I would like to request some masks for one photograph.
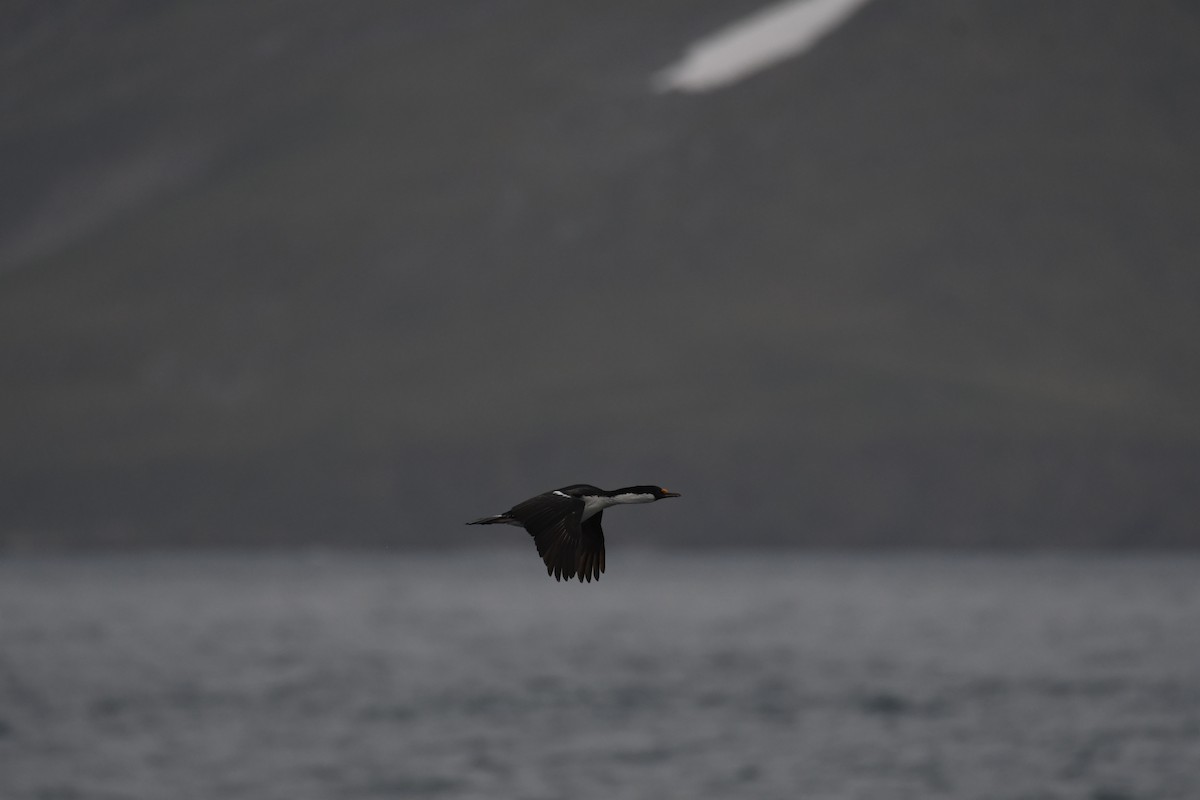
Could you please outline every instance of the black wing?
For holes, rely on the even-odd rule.
[[[598,580],[605,569],[605,552],[603,532],[601,526],[601,519],[603,510],[597,512],[582,523],[579,550],[579,581],[586,580],[590,582],[594,579]]]
[[[600,525],[601,511],[582,523],[584,502],[581,498],[565,496],[551,492],[536,497],[519,504],[509,511],[506,516],[518,520],[532,536],[549,574],[560,580],[578,577],[579,581],[597,579],[604,570],[604,554],[603,535]]]

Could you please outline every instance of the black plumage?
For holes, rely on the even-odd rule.
[[[601,522],[604,509],[617,504],[644,503],[679,495],[656,486],[637,486],[608,491],[586,484],[576,484],[535,496],[516,505],[505,513],[481,518],[468,523],[472,525],[509,524],[524,527],[532,537],[549,575],[560,581],[575,578],[582,582],[597,580],[605,570],[605,543]]]

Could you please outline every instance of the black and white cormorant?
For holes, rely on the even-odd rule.
[[[603,510],[613,505],[647,503],[680,495],[657,486],[633,486],[607,491],[588,484],[575,484],[538,495],[516,505],[507,512],[474,520],[468,525],[509,524],[524,527],[533,538],[539,554],[546,565],[548,574],[560,581],[577,577],[580,582],[596,580],[605,569],[604,538],[601,523]]]

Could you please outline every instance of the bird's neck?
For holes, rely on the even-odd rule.
[[[584,497],[585,505],[582,519],[586,520],[597,512],[614,505],[623,504],[648,503],[653,501],[656,497],[647,493],[632,491],[628,489],[618,489],[601,495]]]
[[[620,504],[643,503],[655,501],[655,495],[638,490],[634,487],[619,489],[606,493],[610,504]]]

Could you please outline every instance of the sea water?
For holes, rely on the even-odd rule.
[[[1085,798],[1089,800],[1200,799],[1200,558],[1193,555],[979,555],[712,551],[695,553],[610,547],[607,573],[598,584],[559,584],[548,578],[527,541],[504,551],[226,554],[15,557],[0,560],[0,796],[3,800],[406,798]]]

